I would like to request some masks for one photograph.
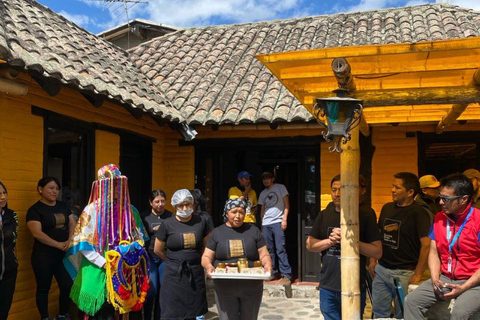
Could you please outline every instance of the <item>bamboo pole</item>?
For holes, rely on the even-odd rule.
[[[348,62],[345,58],[335,58],[332,63],[332,69],[337,80],[339,88],[344,89],[350,92],[355,91],[356,87],[351,71],[351,67]]]
[[[346,144],[340,158],[341,170],[341,216],[340,220],[341,232],[341,277],[342,299],[342,320],[357,320],[361,318],[360,311],[360,302],[361,298],[360,291],[360,268],[359,245],[359,172],[360,163],[359,128],[358,126],[351,131],[352,136],[350,141]]]
[[[435,130],[436,133],[439,134],[443,133],[446,129],[448,127],[455,122],[460,115],[464,112],[468,105],[469,104],[453,104],[451,108],[438,124]]]

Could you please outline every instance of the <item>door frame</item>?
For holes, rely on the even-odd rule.
[[[225,164],[223,157],[224,152],[242,150],[250,151],[259,153],[262,150],[279,148],[299,151],[295,159],[274,159],[270,158],[264,159],[257,159],[259,163],[264,162],[291,163],[295,161],[298,175],[297,184],[297,207],[299,212],[295,213],[297,217],[297,222],[296,239],[298,247],[298,253],[296,258],[298,262],[298,271],[299,279],[304,280],[305,261],[306,247],[305,242],[306,238],[304,229],[306,216],[304,210],[305,184],[305,177],[302,176],[305,171],[304,159],[308,154],[315,155],[316,178],[315,185],[316,190],[315,201],[315,208],[317,216],[320,211],[320,194],[321,190],[320,169],[320,145],[324,140],[322,136],[316,136],[312,137],[275,138],[259,139],[248,138],[240,139],[222,139],[194,140],[190,142],[180,142],[180,145],[187,145],[195,147],[195,187],[205,193],[205,186],[210,182],[206,182],[205,172],[209,170],[205,166],[208,161],[212,161],[210,165],[214,168],[213,173],[213,190],[211,190],[212,200],[210,198],[213,217],[216,226],[224,222],[219,217],[223,207],[223,203],[218,199],[225,199],[222,188],[217,186],[224,184],[225,179],[231,180],[231,173],[227,175],[225,171],[240,170],[245,170],[248,168],[241,168],[229,169],[224,169]],[[260,174],[256,174],[255,179],[260,178]],[[231,183],[233,186],[236,180],[232,180]]]

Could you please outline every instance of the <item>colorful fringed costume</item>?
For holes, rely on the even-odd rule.
[[[64,263],[69,273],[75,281],[71,291],[71,297],[80,309],[89,315],[95,315],[106,300],[122,313],[141,309],[148,289],[149,263],[143,244],[147,238],[139,213],[130,203],[127,178],[123,176],[115,165],[111,164],[103,167],[98,171],[98,180],[93,182],[89,203],[85,208],[80,216],[75,229],[74,236],[64,259]]]

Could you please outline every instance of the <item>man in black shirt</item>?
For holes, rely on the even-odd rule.
[[[369,269],[374,278],[372,286],[373,296],[373,311],[376,318],[390,318],[392,300],[395,300],[395,318],[402,319],[401,298],[397,296],[394,279],[398,279],[402,286],[404,295],[408,293],[408,285],[419,282],[426,268],[430,242],[428,235],[430,228],[430,217],[424,208],[413,201],[420,189],[419,181],[415,174],[407,172],[401,172],[394,175],[392,194],[393,202],[388,203],[383,206],[378,223],[380,230],[383,249],[383,257],[377,262],[371,258]]]
[[[340,174],[332,178],[331,187],[332,202],[329,203],[326,209],[319,214],[316,219],[306,243],[308,250],[312,252],[321,252],[322,256],[322,266],[320,272],[320,308],[325,320],[334,320],[341,319],[341,287],[340,264],[340,243],[341,239],[340,226]],[[359,249],[360,248],[361,305],[362,313],[365,306],[366,296],[365,280],[366,272],[366,257],[370,257],[378,259],[382,256],[382,248],[379,231],[376,222],[376,215],[373,209],[361,201],[359,211],[360,237]],[[360,199],[366,190],[366,185],[364,177],[360,176]]]

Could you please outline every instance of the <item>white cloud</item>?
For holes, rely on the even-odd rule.
[[[398,2],[397,0],[361,0],[358,4],[351,6],[346,10],[350,12],[357,11],[364,11],[378,9],[387,7],[391,7],[399,3]]]
[[[145,9],[150,19],[162,23],[174,26],[196,26],[213,24],[217,21],[244,22],[275,19],[284,17],[287,12],[289,17],[304,14],[305,10],[298,10],[301,6],[302,0],[179,0],[175,1],[167,0],[150,0]]]
[[[473,9],[479,11],[480,11],[480,1],[478,0],[452,0],[451,3],[455,5],[461,6],[461,7]]]
[[[86,15],[75,14],[71,14],[63,10],[58,13],[62,15],[62,16],[78,25],[79,25],[85,28],[88,25],[92,22],[90,18]]]
[[[405,6],[413,6],[425,4],[429,3],[429,1],[425,0],[409,0],[411,1],[407,2]]]

